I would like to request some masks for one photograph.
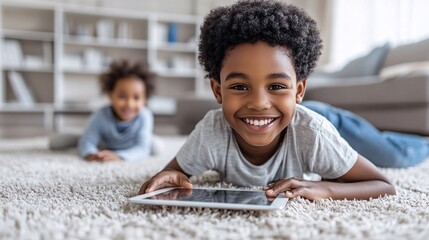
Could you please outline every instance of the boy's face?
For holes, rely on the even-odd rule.
[[[296,108],[296,104],[301,102],[304,95],[306,82],[305,79],[297,82],[295,71],[290,58],[286,55],[286,50],[280,47],[272,47],[265,43],[261,42],[253,44],[248,43],[239,45],[228,52],[225,56],[222,68],[220,74],[220,84],[213,79],[211,81],[212,89],[218,102],[222,104],[223,112],[227,121],[231,126],[235,132],[238,142],[242,146],[259,147],[272,146],[278,143],[282,132],[290,123],[295,113]]]
[[[113,91],[109,93],[109,97],[114,111],[118,119],[123,121],[127,121],[131,120],[137,116],[144,105],[146,101],[145,86],[142,80],[134,77],[127,77],[118,80],[115,85]]]

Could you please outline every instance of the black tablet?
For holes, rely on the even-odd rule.
[[[153,192],[133,197],[129,199],[130,202],[135,203],[153,205],[179,206],[192,207],[222,208],[227,209],[258,210],[276,210],[283,209],[289,199],[282,194],[273,199],[267,198],[264,191],[260,190],[231,189],[223,188],[198,188],[188,189],[177,187],[171,187],[157,190]]]

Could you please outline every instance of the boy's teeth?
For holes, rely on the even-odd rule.
[[[251,119],[245,118],[245,122],[252,125],[259,126],[266,125],[272,122],[274,119],[272,118],[260,120],[255,119]]]

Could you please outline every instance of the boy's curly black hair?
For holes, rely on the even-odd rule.
[[[150,71],[147,64],[141,62],[137,62],[133,64],[126,60],[118,60],[111,63],[108,71],[100,75],[100,79],[99,77],[102,92],[107,94],[113,91],[116,84],[118,80],[129,77],[135,77],[141,79],[145,86],[147,99],[152,95],[155,89],[155,82],[156,78],[155,74]]]
[[[322,42],[316,22],[305,12],[297,7],[272,0],[249,0],[247,1],[240,1],[230,6],[217,8],[211,11],[206,17],[201,28],[201,32],[199,42],[199,62],[207,73],[206,77],[214,79],[220,83],[220,72],[225,55],[233,48],[242,43],[255,43],[259,41],[263,41],[272,46],[281,46],[285,48],[293,63],[297,76],[297,81],[306,79],[316,66],[322,47]]]

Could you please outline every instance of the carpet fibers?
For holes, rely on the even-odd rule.
[[[359,239],[429,239],[429,160],[415,168],[403,169],[382,169],[396,187],[397,195],[379,198],[368,201],[342,201],[322,200],[312,202],[301,198],[290,201],[284,210],[269,212],[223,210],[192,208],[144,206],[128,203],[126,199],[136,194],[142,182],[161,169],[174,155],[184,141],[184,137],[162,137],[166,151],[162,155],[150,158],[143,162],[98,164],[81,160],[73,150],[60,152],[47,151],[47,140],[43,138],[12,140],[0,140],[0,239],[190,239]],[[218,182],[215,174],[208,173],[192,179],[195,185],[229,186]]]

